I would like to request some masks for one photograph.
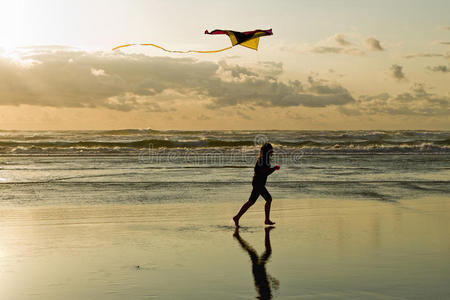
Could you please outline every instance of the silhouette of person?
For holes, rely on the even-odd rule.
[[[279,285],[279,281],[275,278],[269,275],[266,270],[265,266],[270,257],[272,252],[269,233],[275,227],[271,226],[265,228],[265,252],[259,257],[257,253],[239,234],[239,230],[237,226],[233,235],[237,240],[243,249],[248,252],[249,255],[252,262],[252,271],[254,278],[255,287],[257,291],[258,295],[258,299],[266,300],[267,299],[272,299],[272,295],[271,288],[269,278],[274,288],[278,289]]]
[[[266,201],[265,206],[265,225],[274,225],[275,223],[270,220],[270,210],[271,206],[272,198],[270,194],[267,190],[265,186],[267,181],[267,177],[275,171],[280,169],[280,166],[270,167],[270,159],[273,154],[273,146],[269,143],[265,143],[261,148],[257,161],[254,168],[254,174],[253,178],[252,183],[253,188],[250,196],[248,201],[244,203],[237,215],[233,217],[234,222],[237,228],[239,225],[239,221],[243,214],[256,202],[257,198],[261,195]]]

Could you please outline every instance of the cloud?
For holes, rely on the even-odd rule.
[[[346,47],[346,46],[350,46],[351,44],[348,40],[347,42],[345,35],[341,34],[336,34],[334,37],[335,41],[340,45]]]
[[[407,92],[392,96],[387,93],[383,93],[372,96],[364,95],[359,97],[354,103],[339,107],[338,109],[345,115],[379,114],[396,115],[446,116],[450,113],[450,97],[437,95],[430,92],[425,89],[424,85],[420,84],[416,84],[412,87],[411,92]]]
[[[313,53],[320,54],[336,54],[355,55],[357,56],[364,55],[364,51],[352,45],[354,44],[350,42],[344,34],[336,34],[324,40],[320,41],[314,45],[310,47],[308,51]]]
[[[366,44],[370,50],[379,51],[384,51],[384,49],[381,45],[380,41],[373,37],[371,37],[365,40]]]
[[[402,80],[406,80],[405,74],[403,72],[403,67],[395,64],[390,67],[390,73],[393,78],[400,81]]]
[[[200,115],[197,117],[197,120],[204,121],[212,119],[210,117],[203,114]]]
[[[217,81],[208,87],[208,94],[213,97],[214,101],[209,107],[213,108],[218,107],[232,106],[242,104],[248,104],[260,106],[289,107],[293,106],[320,107],[325,107],[331,105],[340,105],[355,101],[348,90],[336,83],[329,83],[322,80],[315,80],[310,77],[307,83],[303,84],[299,80],[284,82],[254,78],[241,82],[224,82]]]
[[[218,64],[223,70],[225,72],[229,71],[232,78],[244,79],[249,77],[256,76],[258,75],[247,68],[239,66],[231,67],[228,65],[226,61],[222,60]]]
[[[405,56],[405,58],[409,59],[416,58],[443,58],[450,61],[450,52],[448,52],[444,54],[438,53],[424,53],[410,54]]]
[[[437,41],[433,41],[432,44],[435,45],[450,45],[450,42],[449,41],[435,40]]]
[[[171,89],[180,92],[188,93],[192,86],[198,86],[207,78],[213,76],[218,68],[217,64],[204,62],[198,62],[188,59],[176,59],[152,57],[141,55],[123,55],[119,54],[91,53],[80,51],[43,51],[39,50],[20,54],[22,59],[30,59],[39,62],[29,67],[24,67],[7,57],[0,57],[0,105],[18,105],[23,104],[58,107],[105,107],[113,109],[126,111],[138,108],[150,107],[156,109],[152,96],[165,94],[163,92]]]
[[[444,57],[444,55],[439,53],[419,53],[415,54],[410,54],[405,56],[405,58],[409,59],[413,58],[426,57],[424,58],[437,57]]]
[[[310,52],[314,53],[323,54],[331,53],[338,54],[355,55],[360,56],[365,54],[364,49],[363,51],[362,46],[358,46],[358,44],[362,44],[362,41],[353,43],[348,40],[344,34],[335,34],[335,35],[317,43],[315,46],[310,47]],[[373,37],[370,37],[365,40],[366,45],[369,50],[378,51],[383,51],[385,50],[381,45],[380,41]]]
[[[95,76],[106,76],[106,74],[104,70],[100,69],[91,68],[91,74]],[[69,59],[69,62],[73,62],[74,61]]]
[[[236,113],[236,115],[242,118],[243,119],[247,120],[251,120],[252,118],[247,114],[246,114],[243,112],[239,110],[237,110]]]
[[[331,53],[338,54],[357,55],[364,55],[364,52],[357,48],[337,47],[321,46],[317,46],[313,48],[312,47],[311,52],[320,54]]]
[[[312,50],[312,52],[319,53],[342,53],[343,49],[344,48],[337,47],[319,46],[318,47],[314,47]]]
[[[25,66],[8,57],[0,56],[0,105],[19,105],[23,104],[54,107],[104,107],[116,110],[127,111],[138,109],[150,111],[162,111],[173,110],[176,104],[185,101],[201,101],[210,108],[243,104],[247,106],[265,106],[284,107],[297,106],[320,107],[350,103],[355,101],[349,91],[337,83],[311,78],[304,83],[297,80],[284,82],[279,79],[284,69],[281,63],[273,62],[263,62],[253,66],[230,65],[224,61],[219,63],[185,58],[154,57],[138,54],[110,53],[40,48],[27,50],[18,54],[20,59],[36,62]]]
[[[439,66],[428,67],[426,68],[434,72],[439,72],[446,73],[450,72],[450,68],[444,65],[437,65]]]
[[[307,117],[304,116],[298,113],[290,111],[287,111],[285,115],[286,115],[287,118],[295,120],[303,120],[307,118]]]

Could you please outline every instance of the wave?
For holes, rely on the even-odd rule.
[[[222,149],[234,149],[250,151],[257,151],[259,146],[255,141],[261,141],[257,138],[263,136],[276,147],[284,151],[302,151],[308,153],[450,153],[450,132],[440,131],[266,131],[262,134],[255,131],[161,131],[149,129],[125,129],[121,130],[97,131],[0,131],[0,154],[23,154],[82,153],[128,153],[140,151],[144,149],[188,149],[195,150]]]
[[[191,140],[179,141],[174,141],[163,139],[147,139],[132,141],[45,141],[45,139],[31,138],[26,138],[27,141],[22,142],[14,141],[0,141],[0,147],[15,147],[19,146],[28,147],[39,147],[43,148],[56,147],[121,147],[144,148],[151,146],[158,147],[166,147],[170,148],[177,147],[227,147],[250,146],[255,146],[254,140],[243,140],[235,141],[212,139]],[[450,139],[429,142],[429,141],[420,140],[404,142],[396,141],[347,141],[343,142],[337,141],[317,141],[307,140],[295,142],[275,140],[271,143],[280,146],[304,148],[308,147],[325,148],[338,148],[377,147],[405,147],[450,146]],[[35,142],[28,142],[28,140],[39,140]]]
[[[29,142],[13,142],[0,141],[0,147],[6,148],[9,147],[20,147],[48,149],[49,148],[100,148],[112,148],[116,147],[140,149],[152,147],[159,148],[165,147],[166,148],[200,147],[225,147],[248,146],[254,145],[254,141],[224,141],[211,139],[188,141],[175,141],[156,139],[143,139],[145,140],[129,141],[77,141],[73,142],[65,141],[57,141],[49,142],[45,141]]]

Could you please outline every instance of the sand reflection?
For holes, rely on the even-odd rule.
[[[272,253],[272,250],[270,240],[270,231],[275,228],[271,226],[265,228],[265,251],[260,257],[254,249],[240,236],[238,227],[235,231],[233,235],[239,243],[242,248],[249,254],[252,264],[252,271],[254,278],[255,287],[258,293],[258,299],[272,299],[272,295],[271,284],[276,291],[279,287],[279,281],[275,278],[269,275],[266,270],[266,265]]]

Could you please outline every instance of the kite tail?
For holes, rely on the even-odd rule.
[[[126,45],[121,45],[116,47],[112,49],[113,51],[118,49],[121,48],[125,47],[138,45],[145,46],[152,46],[160,49],[167,52],[174,53],[215,53],[224,51],[232,48],[232,46],[225,48],[217,50],[189,50],[185,51],[171,50],[166,49],[158,45],[154,44],[124,44]]]

